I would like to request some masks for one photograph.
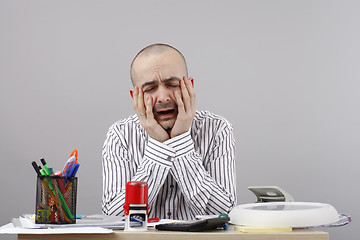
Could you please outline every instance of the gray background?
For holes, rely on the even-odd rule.
[[[360,53],[360,1],[119,1],[6,1],[0,0],[0,111],[1,115],[0,134],[0,152],[2,167],[0,177],[1,206],[0,225],[7,224],[12,217],[34,212],[36,176],[30,162],[45,157],[53,169],[61,169],[73,149],[78,148],[81,167],[79,171],[78,214],[100,213],[102,189],[101,152],[108,127],[115,121],[133,114],[130,94],[129,64],[134,56],[142,47],[155,42],[169,43],[181,50],[187,59],[190,75],[194,77],[197,94],[197,108],[220,114],[232,122],[236,138],[237,184],[239,203],[255,202],[255,197],[246,188],[252,185],[279,185],[293,195],[296,201],[310,201],[331,203],[339,212],[350,214],[354,220],[349,226],[333,229],[322,229],[330,232],[331,239],[356,239],[359,215],[359,170],[360,150],[359,146],[360,128],[359,95],[360,79],[359,57]]]

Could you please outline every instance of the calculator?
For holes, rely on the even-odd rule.
[[[231,219],[228,217],[216,217],[218,218],[213,218],[186,223],[175,223],[159,224],[154,227],[158,230],[177,231],[186,231],[193,232],[209,230],[213,230],[219,227],[223,227],[223,225],[228,223]]]

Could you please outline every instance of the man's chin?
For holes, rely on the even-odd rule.
[[[160,124],[162,128],[168,132],[170,132],[173,127],[175,122],[173,120],[170,120],[166,121],[160,121],[159,124]]]

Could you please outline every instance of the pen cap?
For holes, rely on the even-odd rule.
[[[129,208],[130,204],[137,204],[146,205],[147,212],[148,214],[148,210],[150,207],[148,204],[148,184],[145,182],[128,182],[126,185],[125,203],[124,207],[125,211],[125,215],[128,215],[129,211]]]

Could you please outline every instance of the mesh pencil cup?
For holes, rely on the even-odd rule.
[[[77,190],[77,177],[44,176],[38,176],[37,179],[36,196],[35,219],[35,223],[42,224],[74,224],[76,221],[76,212]]]

